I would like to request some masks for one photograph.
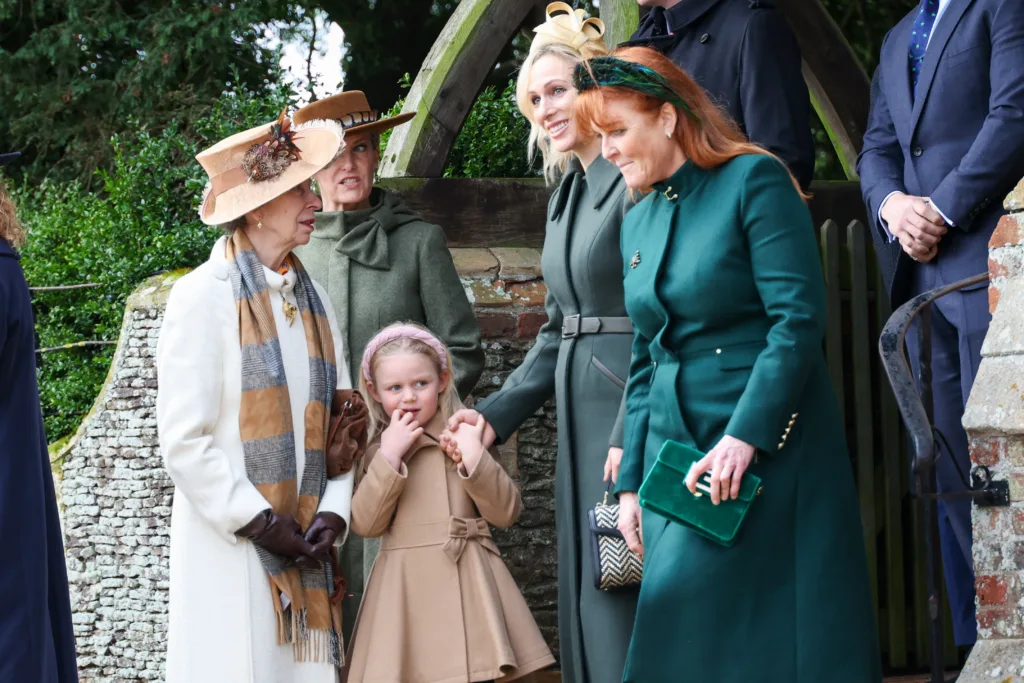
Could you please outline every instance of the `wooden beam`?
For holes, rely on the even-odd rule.
[[[444,229],[450,247],[498,247],[507,246],[539,248],[543,246],[549,190],[540,179],[499,179],[389,178],[381,181],[381,185],[393,191],[426,220],[441,225]],[[809,203],[815,225],[819,226],[830,218],[842,225],[855,220],[864,221],[866,214],[858,183],[848,182],[825,182],[812,185],[813,196]]]
[[[608,46],[613,49],[619,44],[629,39],[636,30],[639,23],[639,6],[636,0],[601,0],[599,12],[599,16],[606,26],[605,41]]]
[[[828,132],[848,178],[856,180],[855,162],[861,148],[870,106],[870,81],[838,26],[819,0],[779,0],[778,5],[787,17],[798,40],[805,64],[804,73],[812,98],[812,102]]]
[[[462,0],[428,54],[407,96],[403,112],[417,112],[417,117],[407,124],[395,129],[384,152],[380,167],[381,177],[437,177],[441,175],[450,149],[488,73],[493,67],[500,53],[536,4],[538,0]]]

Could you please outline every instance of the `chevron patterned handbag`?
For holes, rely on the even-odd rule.
[[[638,586],[641,582],[643,571],[642,556],[630,551],[622,534],[617,528],[619,509],[619,504],[608,505],[608,500],[611,483],[605,493],[603,500],[588,511],[588,519],[591,541],[591,558],[594,569],[594,585],[598,590],[612,591]]]

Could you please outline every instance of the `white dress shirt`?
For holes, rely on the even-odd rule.
[[[926,50],[930,44],[932,36],[951,0],[938,0],[938,7],[935,20],[931,31],[927,36]],[[882,217],[882,210],[889,199],[895,194],[899,194],[899,192],[891,192],[883,201],[879,207],[878,220],[885,230],[891,243],[897,238],[889,232],[888,226]],[[938,207],[932,204],[933,208],[939,213],[948,225],[953,226],[954,224]]]

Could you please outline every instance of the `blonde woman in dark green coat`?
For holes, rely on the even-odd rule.
[[[561,179],[550,200],[542,264],[548,293],[546,307],[549,318],[520,367],[506,381],[502,388],[476,405],[488,424],[489,439],[506,439],[554,395],[557,403],[558,453],[556,468],[556,516],[559,594],[558,603],[561,680],[574,683],[619,683],[635,611],[636,589],[613,593],[595,589],[586,512],[601,500],[605,487],[603,479],[610,443],[620,443],[612,432],[620,407],[630,354],[631,328],[623,302],[622,263],[618,248],[621,219],[630,203],[618,169],[600,157],[600,141],[588,130],[577,129],[572,117],[576,93],[571,82],[572,70],[583,58],[608,52],[601,38],[604,25],[561,3],[552,3],[521,71],[517,92],[521,111],[533,124],[532,142],[541,148],[549,176],[561,172]],[[461,420],[476,422],[476,414],[455,416],[453,427]]]
[[[857,499],[838,404],[824,360],[825,289],[809,211],[792,176],[778,159],[747,141],[692,79],[656,51],[630,47],[576,70],[578,118],[601,132],[603,156],[619,167],[629,188],[647,194],[627,216],[621,228],[625,300],[635,331],[626,400],[624,451],[618,483],[621,530],[633,549],[644,552],[644,575],[624,679],[628,683],[880,683],[880,659]],[[640,518],[636,494],[668,439],[706,453],[677,484],[696,496],[699,476],[710,474],[706,491],[714,505],[737,497],[746,472],[760,476],[764,492],[755,498],[733,546],[727,548],[646,509]]]

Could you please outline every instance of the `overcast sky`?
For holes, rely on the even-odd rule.
[[[317,23],[317,38],[312,63],[312,72],[317,84],[315,90],[318,100],[342,90],[344,50],[344,33],[338,24],[328,21],[325,13],[319,10],[314,16]],[[291,84],[299,99],[298,106],[306,104],[310,100],[309,80],[307,76],[307,63],[310,47],[307,40],[293,40],[284,43],[281,65],[291,76]],[[272,25],[265,33],[264,43],[273,48],[281,45],[280,28]]]

